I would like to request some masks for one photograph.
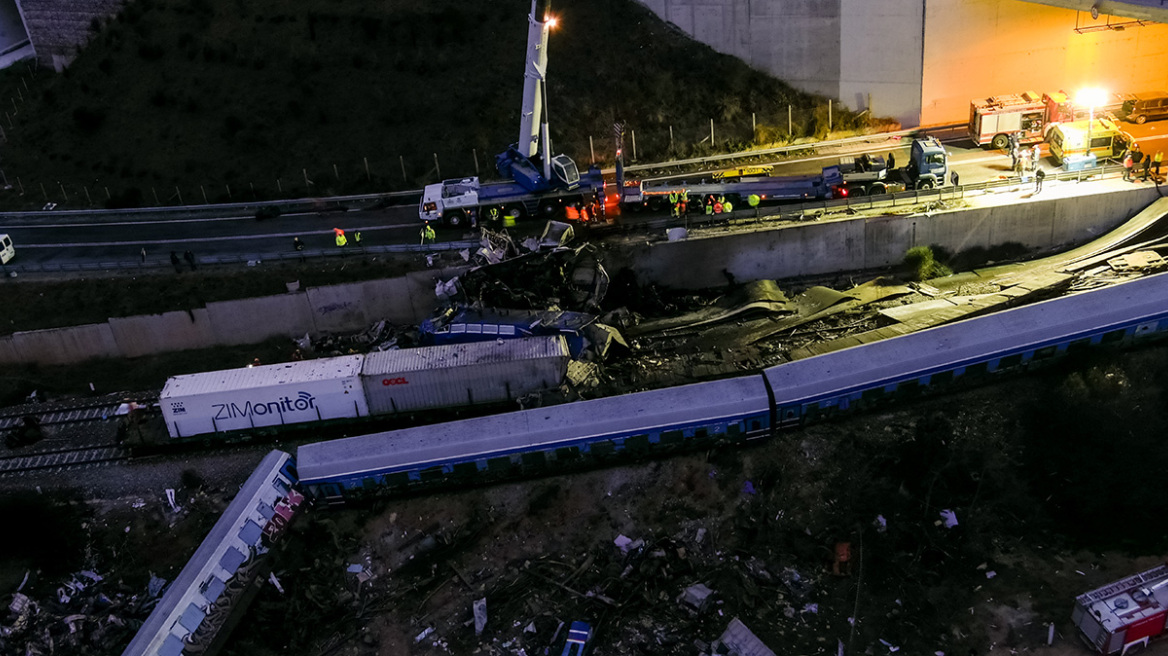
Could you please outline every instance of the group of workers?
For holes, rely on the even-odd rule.
[[[1124,168],[1123,180],[1135,182],[1139,170],[1142,169],[1141,181],[1147,181],[1150,175],[1157,186],[1160,182],[1160,169],[1163,158],[1163,151],[1158,151],[1153,155],[1143,153],[1138,143],[1133,143],[1130,148],[1125,151],[1120,158]]]
[[[705,198],[701,205],[706,215],[718,215],[734,212],[734,206],[731,200],[727,199],[725,195],[716,196],[709,194]],[[678,218],[689,213],[689,191],[683,190],[670,192],[668,197],[672,218]],[[748,197],[748,204],[753,208],[757,208],[762,199],[758,195],[752,194]]]

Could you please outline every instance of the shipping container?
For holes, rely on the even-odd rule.
[[[368,416],[369,412],[360,383],[360,374],[364,355],[337,357],[178,376],[168,379],[160,398],[160,404],[171,438],[185,438],[202,434],[238,431],[335,419],[349,419]]]
[[[570,357],[565,339],[559,335],[455,344],[378,352],[367,355],[361,375],[370,413],[376,415],[453,406],[461,406],[509,401],[530,393],[558,386],[563,380]]]

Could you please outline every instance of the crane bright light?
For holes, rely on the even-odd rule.
[[[554,17],[549,17],[546,21],[546,25],[550,28],[555,28],[558,23],[558,18]]]

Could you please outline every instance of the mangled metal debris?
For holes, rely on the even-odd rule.
[[[730,656],[777,656],[771,649],[737,618],[733,618],[723,633],[711,646],[711,654],[726,654]]]
[[[714,591],[702,583],[699,583],[685,588],[678,598],[678,601],[700,613],[706,609],[712,600]]]

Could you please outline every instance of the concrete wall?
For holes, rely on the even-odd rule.
[[[924,37],[924,10],[922,0],[843,0],[841,9],[840,66],[838,97],[846,106],[856,110],[870,108],[874,115],[895,118],[905,125],[915,125],[921,112],[922,45]]]
[[[304,291],[276,296],[208,303],[206,309],[214,335],[214,343],[226,345],[254,344],[270,338],[282,336],[291,337],[315,332],[315,322]]]
[[[205,348],[215,344],[215,336],[206,310],[201,308],[186,312],[172,312],[160,314],[109,319],[108,323],[118,348],[118,356],[130,358],[178,350]]]
[[[725,286],[731,276],[737,283],[761,279],[780,279],[833,274],[860,269],[876,269],[900,264],[907,249],[917,245],[939,246],[955,254],[976,246],[987,248],[1014,241],[1035,250],[1086,243],[1131,218],[1158,197],[1154,187],[1123,192],[1047,200],[924,215],[845,219],[793,225],[776,229],[675,242],[659,242],[629,247],[605,267],[614,272],[623,266],[631,268],[640,283],[651,283],[673,288],[694,289]]]
[[[757,69],[767,72],[799,89],[835,98],[839,92],[840,62],[840,0],[640,0],[660,17],[675,24],[690,36],[720,52],[738,57]]]
[[[436,304],[434,289],[437,278],[447,279],[459,275],[463,268],[413,272],[405,277],[317,288],[282,295],[207,304],[206,308],[160,314],[109,319],[106,323],[39,331],[23,332],[0,338],[0,364],[71,364],[94,358],[131,358],[160,353],[225,345],[253,344],[275,337],[294,337],[325,332],[356,332],[379,320],[402,324],[417,324],[432,314]]]
[[[34,362],[47,365],[70,364],[92,358],[109,357],[118,357],[120,353],[109,324],[93,324],[83,326],[16,333],[6,338],[11,344],[11,349],[0,349],[0,353],[10,352],[18,358],[15,362]]]

